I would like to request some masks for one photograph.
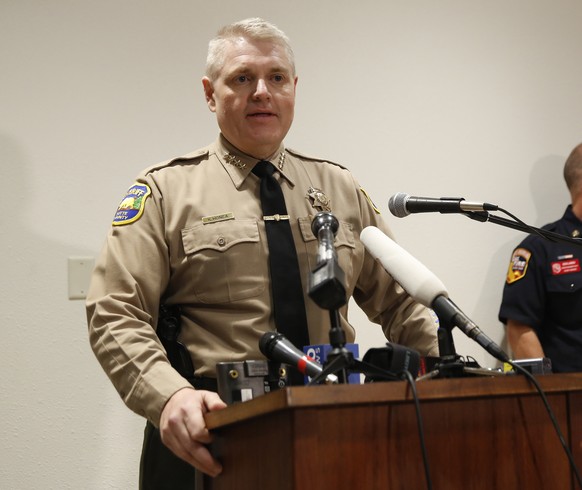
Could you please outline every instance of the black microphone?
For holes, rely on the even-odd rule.
[[[345,273],[339,266],[337,254],[334,243],[339,224],[337,219],[331,212],[318,212],[312,221],[311,228],[318,241],[317,263],[315,269],[310,273],[308,294],[320,307],[330,310],[339,308],[347,302],[345,284]]]
[[[312,221],[311,228],[313,233],[317,238],[319,243],[317,257],[317,264],[319,264],[336,258],[336,252],[334,244],[336,234],[339,227],[339,223],[336,217],[330,212],[318,212]]]
[[[442,282],[424,265],[397,244],[376,227],[369,226],[362,230],[360,238],[366,249],[402,287],[417,301],[425,306],[433,309],[441,321],[460,328],[466,335],[474,340],[496,359],[505,362],[509,360],[507,354],[492,340],[451,301],[447,290]]]
[[[323,371],[322,365],[306,355],[298,349],[283,335],[277,332],[267,332],[261,338],[259,342],[260,351],[269,359],[275,361],[284,363],[295,367],[303,374],[311,377],[315,377]],[[338,383],[338,379],[336,375],[332,374],[328,374],[325,380],[326,384]]]
[[[487,352],[497,359],[503,362],[508,362],[509,358],[505,352],[491,339],[487,335],[481,331],[479,327],[460,310],[455,303],[446,296],[440,295],[434,299],[431,306],[439,318],[451,325],[459,327],[469,338],[471,338],[484,348]]]
[[[484,202],[475,202],[467,201],[463,198],[451,198],[447,197],[439,198],[431,198],[411,196],[405,193],[397,193],[390,198],[388,205],[390,212],[395,216],[401,218],[405,217],[412,213],[434,212],[447,213],[461,213],[477,211],[494,211],[499,209],[497,205]]]

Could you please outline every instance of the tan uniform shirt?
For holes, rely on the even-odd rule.
[[[122,201],[95,270],[87,301],[87,310],[91,345],[98,359],[128,407],[157,424],[163,407],[168,398],[178,390],[189,385],[170,365],[155,332],[159,303],[178,304],[182,306],[182,331],[180,341],[188,347],[198,376],[215,376],[216,362],[263,358],[258,346],[262,334],[275,328],[272,312],[267,243],[259,196],[259,178],[250,172],[257,161],[237,151],[221,135],[215,144],[184,157],[149,168],[138,177],[139,186]],[[423,355],[438,355],[435,318],[430,311],[412,300],[366,252],[359,238],[360,231],[370,224],[389,234],[387,227],[350,172],[339,165],[303,156],[282,146],[270,160],[281,169],[279,178],[285,198],[305,291],[310,273],[316,266],[317,240],[311,230],[311,222],[321,203],[307,196],[310,189],[320,190],[329,199],[331,210],[340,223],[335,242],[340,267],[345,271],[348,298],[353,296],[371,320],[382,325],[388,340],[417,349]],[[310,340],[312,344],[329,343],[330,313],[320,307],[305,293]],[[354,328],[347,322],[347,305],[339,312],[348,343],[354,341]]]

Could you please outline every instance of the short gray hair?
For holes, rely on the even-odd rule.
[[[582,144],[580,144],[574,148],[567,159],[564,166],[564,178],[568,188],[571,193],[578,192],[582,190],[580,187],[582,184]]]
[[[283,47],[291,64],[293,76],[295,76],[295,67],[294,54],[289,39],[286,34],[273,24],[260,18],[250,18],[222,27],[218,32],[216,36],[209,42],[207,59],[206,64],[206,74],[210,80],[214,80],[224,66],[224,55],[227,44],[236,38],[242,37],[248,40],[263,41],[271,41]]]

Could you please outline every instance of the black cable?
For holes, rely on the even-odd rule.
[[[424,467],[426,481],[428,490],[432,490],[432,481],[430,475],[430,470],[426,447],[423,425],[419,401],[416,389],[415,381],[411,374],[407,369],[400,374],[409,382],[412,393],[415,406],[419,437]]]
[[[498,208],[498,211],[502,212],[510,217],[516,222],[520,224],[525,228],[532,234],[535,234],[547,240],[552,242],[557,243],[556,239],[550,236],[546,236],[542,233],[536,228],[527,224],[513,214],[502,208]]]
[[[580,487],[582,488],[582,479],[579,470],[574,461],[573,456],[565,440],[558,423],[543,390],[535,378],[529,371],[518,364],[511,361],[507,362],[517,371],[525,375],[528,380],[534,385],[540,395],[563,448],[568,458],[572,470]]]
[[[536,234],[554,243],[558,242],[572,244],[578,246],[582,246],[582,238],[575,238],[557,233],[544,229],[537,228],[527,224],[507,211],[499,207],[498,210],[513,218],[513,220],[508,219],[497,216],[486,211],[476,211],[462,212],[462,214],[471,219],[481,222],[488,222],[500,225],[509,228],[517,230],[530,234]]]

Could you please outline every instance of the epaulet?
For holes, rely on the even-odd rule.
[[[198,160],[208,155],[210,151],[209,147],[205,147],[194,151],[184,155],[155,164],[149,167],[143,171],[143,175],[146,175],[157,170],[177,164],[184,163],[194,163]]]
[[[286,148],[286,151],[292,155],[302,159],[307,160],[324,163],[329,163],[337,166],[343,169],[350,170],[343,165],[333,161],[327,159],[316,157],[306,155],[295,150],[290,148]]]

